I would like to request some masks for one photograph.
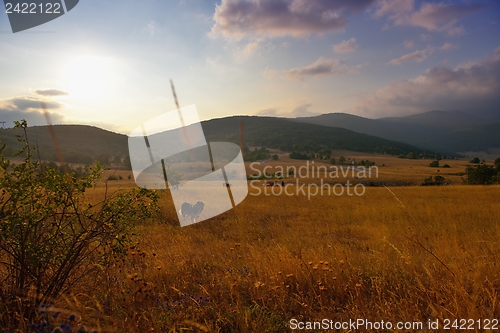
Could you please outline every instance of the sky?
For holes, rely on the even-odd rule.
[[[81,0],[73,10],[50,22],[22,32],[12,33],[6,11],[0,12],[0,120],[11,128],[13,120],[26,119],[31,126],[47,124],[40,105],[44,102],[54,124],[87,124],[126,134],[150,119],[176,108],[168,80],[173,80],[181,107],[195,104],[201,120],[238,115],[301,117],[336,112],[343,112],[370,118],[397,117],[436,110],[469,112],[485,118],[500,118],[500,0],[427,1],[407,0],[174,0]]]

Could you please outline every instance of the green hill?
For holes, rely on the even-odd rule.
[[[424,150],[410,145],[365,134],[361,134],[347,129],[301,123],[285,118],[246,116],[236,116],[201,122],[206,136],[209,141],[225,141],[239,143],[239,131],[240,121],[243,120],[245,125],[245,145],[250,146],[256,146],[279,149],[283,151],[319,152],[323,149],[338,150],[347,150],[371,153],[385,153],[394,155],[415,153],[416,154],[424,154]]]
[[[123,159],[128,155],[127,136],[115,133],[96,127],[84,125],[54,125],[53,127],[64,158],[66,162],[74,163],[91,164],[95,159],[107,164],[113,161]],[[27,135],[31,146],[37,146],[42,160],[58,161],[56,151],[49,131],[48,126],[36,126],[27,128]],[[11,129],[0,129],[0,141],[6,145],[5,154],[8,156],[22,148],[22,144],[15,135],[23,135],[22,129],[9,128]]]
[[[283,118],[265,117],[236,116],[210,120],[201,123],[208,142],[233,142],[239,144],[239,137],[240,121],[243,120],[245,125],[245,146],[273,148],[288,152],[301,152],[320,153],[330,150],[346,150],[373,153],[385,153],[395,155],[406,155],[410,154],[423,155],[424,151],[411,145],[355,132],[347,129],[331,127],[302,123]],[[96,160],[108,165],[112,163],[121,164],[128,159],[127,136],[87,125],[54,125],[54,130],[66,163],[76,163],[89,164]],[[31,146],[37,146],[42,160],[58,161],[57,154],[47,126],[37,126],[26,129]],[[22,143],[18,142],[16,135],[22,135],[22,129],[0,129],[0,141],[6,145],[5,154],[9,156],[22,147]]]

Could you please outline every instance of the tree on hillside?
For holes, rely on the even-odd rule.
[[[364,161],[366,160],[362,160],[359,164],[361,166],[367,166],[365,167],[373,166],[377,163],[373,162],[372,162],[368,160]]]
[[[489,165],[483,164],[479,164],[481,165],[470,166],[466,168],[466,178],[464,179],[464,183],[474,185],[482,185],[491,184],[495,181],[494,177],[496,177],[498,173],[494,167]]]
[[[496,171],[500,172],[500,157],[498,158],[494,161],[494,166],[496,170]]]
[[[468,162],[476,164],[479,164],[480,163],[480,159],[477,157],[476,157]]]
[[[292,151],[289,155],[289,156],[291,159],[308,160],[310,159],[310,156],[306,153],[301,153],[296,151]]]
[[[131,159],[130,160],[130,155],[127,154],[123,159],[122,162],[123,167],[128,170],[132,170]]]
[[[260,148],[255,147],[253,151],[250,150],[245,147],[243,154],[243,157],[245,161],[251,162],[259,160],[262,160],[270,158],[270,154],[269,150],[264,147],[260,147]]]

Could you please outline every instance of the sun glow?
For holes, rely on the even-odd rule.
[[[65,85],[69,91],[70,95],[85,98],[95,98],[105,94],[109,90],[113,80],[113,77],[111,60],[107,58],[92,56],[86,56],[77,58],[68,64],[68,65],[64,72]]]

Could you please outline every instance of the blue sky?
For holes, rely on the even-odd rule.
[[[496,1],[328,0],[230,0],[216,1],[194,0],[171,1],[151,0],[82,0],[73,10],[57,19],[26,31],[12,34],[6,12],[0,14],[0,122],[26,118],[33,125],[46,124],[39,105],[45,100],[55,123],[78,123],[94,125],[126,134],[142,122],[175,108],[168,80],[174,80],[181,106],[195,104],[202,119],[239,115],[270,115],[290,117],[336,112],[345,112],[373,118],[408,115],[433,110],[461,110],[489,117],[500,117],[500,2]]]

